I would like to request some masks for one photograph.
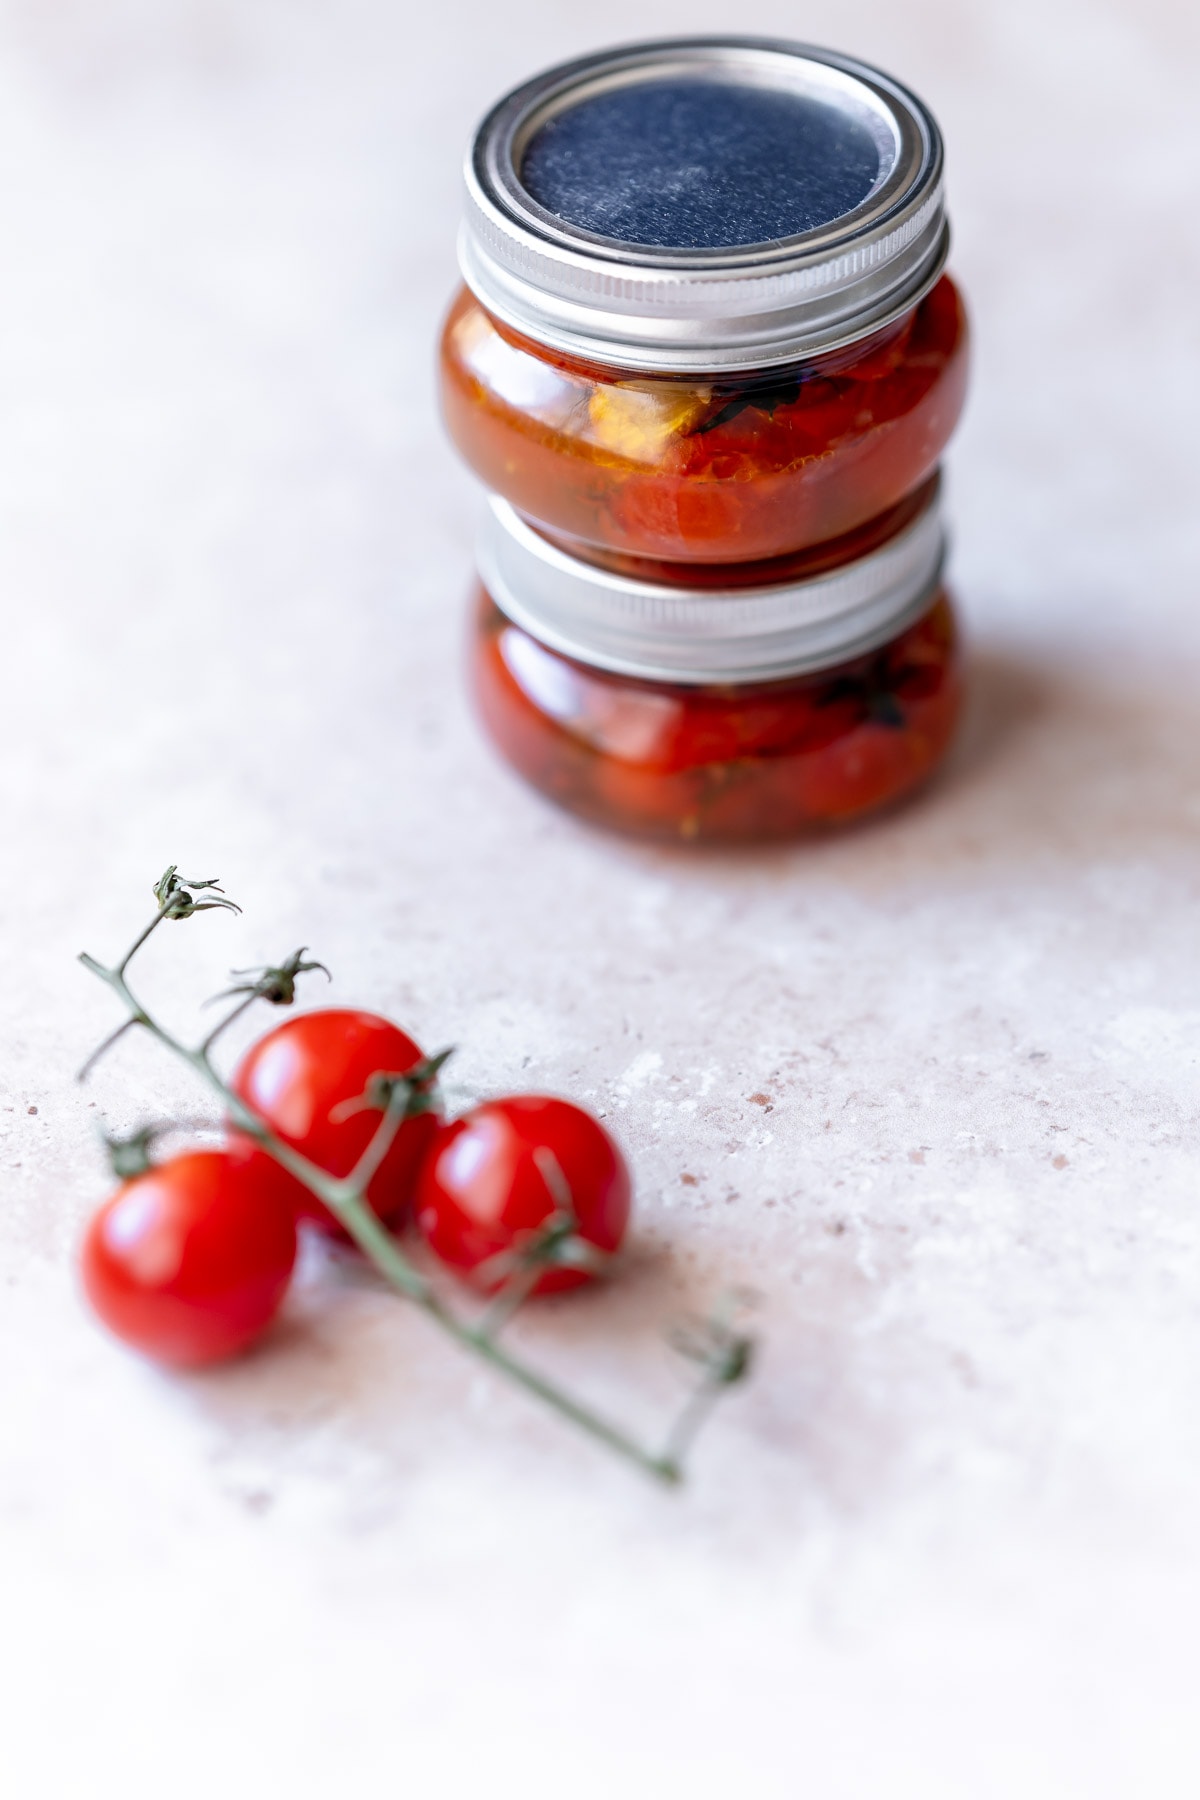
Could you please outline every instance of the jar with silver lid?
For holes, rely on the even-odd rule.
[[[441,393],[449,433],[470,467],[521,515],[583,557],[612,554],[685,566],[760,563],[843,539],[908,496],[933,470],[962,409],[967,373],[967,331],[962,301],[944,270],[948,245],[940,132],[925,105],[894,79],[860,62],[820,49],[768,39],[718,36],[639,45],[593,55],[548,71],[505,96],[481,123],[468,156],[460,258],[464,283],[442,333]]]
[[[548,797],[591,821],[647,837],[724,842],[777,838],[849,821],[901,799],[932,773],[951,741],[959,709],[960,679],[955,621],[942,581],[943,534],[936,476],[872,526],[794,560],[789,574],[752,586],[753,565],[729,572],[725,587],[646,580],[570,555],[500,499],[493,499],[480,553],[481,594],[471,649],[476,703],[491,738],[512,766]]]

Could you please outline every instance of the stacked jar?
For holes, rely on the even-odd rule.
[[[510,93],[484,118],[468,155],[461,260],[464,282],[442,338],[442,405],[454,444],[491,491],[472,653],[473,687],[484,723],[503,755],[541,791],[589,819],[647,836],[724,841],[784,836],[853,818],[901,798],[933,771],[952,739],[961,693],[956,626],[945,588],[937,463],[963,407],[968,334],[961,299],[948,275],[941,137],[917,96],[883,73],[832,52],[772,40],[720,37],[633,46],[561,65]]]

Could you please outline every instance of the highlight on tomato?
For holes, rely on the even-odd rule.
[[[94,1311],[115,1336],[154,1360],[181,1367],[198,1367],[230,1357],[250,1346],[273,1321],[287,1290],[296,1255],[297,1237],[290,1178],[269,1159],[234,1150],[196,1149],[173,1157],[124,1182],[93,1216],[83,1240],[80,1262],[83,1286]]]
[[[488,1100],[441,1129],[421,1169],[415,1204],[417,1223],[438,1258],[486,1293],[495,1293],[527,1269],[539,1268],[527,1291],[533,1294],[559,1293],[591,1281],[621,1244],[630,1216],[631,1183],[621,1151],[599,1121],[578,1106],[556,1097],[528,1094]]]
[[[363,1100],[375,1075],[404,1076],[420,1068],[425,1059],[417,1044],[389,1020],[365,1011],[328,1008],[291,1017],[255,1043],[242,1058],[229,1081],[234,1093],[283,1140],[320,1168],[337,1177],[348,1176],[380,1126],[381,1112]],[[440,1118],[434,1093],[424,1090],[413,1100],[421,1109],[405,1119],[369,1186],[366,1197],[377,1216],[394,1228],[408,1213],[422,1159],[436,1135]],[[288,1176],[296,1219],[334,1237],[347,1235],[325,1206],[302,1183]]]

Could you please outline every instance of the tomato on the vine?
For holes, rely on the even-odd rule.
[[[289,1178],[264,1156],[248,1156],[235,1149],[185,1152],[124,1182],[93,1216],[81,1249],[81,1273],[86,1295],[103,1323],[123,1341],[156,1360],[179,1366],[200,1366],[237,1354],[262,1333],[282,1303],[295,1259],[297,1238]]]
[[[577,1240],[606,1255],[618,1250],[629,1219],[631,1192],[628,1169],[616,1144],[596,1119],[568,1101],[540,1095],[521,1095],[486,1101],[442,1129],[421,1170],[416,1199],[417,1222],[436,1255],[451,1268],[468,1273],[485,1292],[500,1288],[518,1260],[569,1199]],[[531,1293],[563,1292],[593,1278],[588,1268],[552,1263],[538,1276]]]
[[[389,1021],[371,1013],[345,1009],[323,1009],[292,1017],[260,1039],[244,1054],[231,1079],[232,1090],[282,1139],[329,1174],[348,1176],[381,1123],[378,1109],[349,1110],[366,1091],[373,1075],[406,1075],[424,1060],[415,1042]],[[370,1184],[366,1198],[378,1216],[391,1225],[399,1222],[409,1206],[419,1165],[438,1128],[438,1113],[432,1109],[406,1119]],[[323,1204],[296,1179],[289,1177],[296,1217],[331,1235],[345,1235]]]

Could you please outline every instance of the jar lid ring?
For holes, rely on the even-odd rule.
[[[923,509],[890,538],[865,555],[807,578],[792,578],[756,588],[696,589],[634,579],[572,556],[547,539],[506,501],[492,496],[479,545],[478,565],[483,586],[502,613],[528,634],[573,661],[640,679],[706,686],[771,681],[835,667],[888,643],[927,609],[941,581],[947,545],[936,485]]]
[[[915,95],[882,71],[827,50],[766,37],[698,37],[659,41],[602,52],[548,70],[509,93],[488,113],[475,134],[465,165],[466,205],[459,252],[464,278],[484,306],[509,328],[560,353],[631,371],[713,374],[785,364],[840,347],[879,330],[912,308],[939,277],[948,255],[941,136],[931,113]],[[522,180],[522,158],[547,126],[594,102],[657,82],[713,83],[719,91],[791,96],[878,145],[879,168],[868,192],[845,212],[792,235],[745,245],[671,246],[606,236],[540,204]]]

